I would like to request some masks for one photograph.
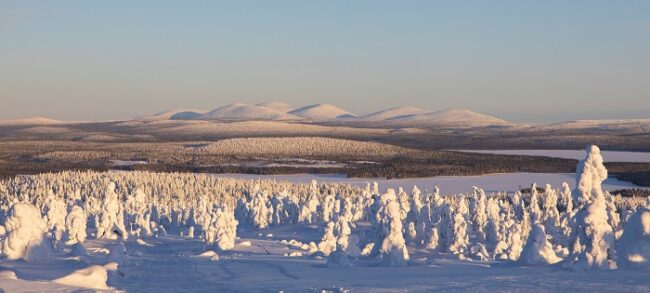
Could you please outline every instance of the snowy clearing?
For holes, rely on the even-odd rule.
[[[540,156],[551,157],[581,160],[584,156],[584,150],[454,150],[456,151],[474,153],[496,154],[509,155],[517,155]],[[601,151],[606,163],[607,162],[650,162],[650,152],[612,151]]]

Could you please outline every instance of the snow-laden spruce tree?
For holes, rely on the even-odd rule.
[[[209,228],[212,217],[211,215],[212,207],[210,203],[206,197],[200,197],[197,202],[194,209],[192,210],[193,216],[193,223],[199,226],[201,230],[201,234],[204,239]],[[245,201],[241,198],[242,202]]]
[[[468,226],[466,215],[467,210],[466,205],[464,205],[465,200],[461,198],[455,203],[450,204],[449,207],[448,219],[446,220],[445,229],[443,232],[444,237],[447,243],[447,250],[462,259],[465,259],[465,254],[468,250],[469,243]]]
[[[484,229],[486,237],[485,240],[488,245],[493,246],[497,244],[502,238],[500,228],[502,227],[501,220],[500,212],[500,208],[499,204],[495,198],[491,198],[487,200],[486,208],[487,222]]]
[[[431,229],[428,234],[428,238],[425,244],[425,248],[430,250],[434,250],[438,249],[440,241],[440,234],[439,230],[437,226],[440,224],[435,224]]]
[[[43,206],[43,210],[48,229],[52,235],[53,248],[54,247],[56,251],[61,251],[64,247],[64,238],[66,237],[65,220],[67,214],[66,205],[63,199],[56,196],[52,190],[48,190],[48,195]]]
[[[566,213],[569,214],[573,213],[574,209],[573,203],[573,199],[570,187],[568,183],[563,181],[562,186],[561,192],[560,194],[562,210],[561,211]]]
[[[148,206],[146,194],[138,187],[131,196],[127,199],[127,205],[128,217],[130,221],[130,228],[141,236],[152,236],[153,234],[151,230],[150,220],[151,214],[149,206]]]
[[[587,157],[580,161],[577,167],[577,186],[573,193],[580,209],[572,220],[572,229],[571,254],[567,261],[566,266],[576,270],[599,269],[607,269],[611,267],[610,261],[614,255],[614,239],[612,228],[609,223],[605,195],[602,190],[602,183],[607,177],[607,171],[603,163],[603,159],[597,146],[591,145],[586,148]]]
[[[78,243],[82,243],[86,240],[87,234],[86,230],[87,226],[87,216],[84,210],[79,206],[75,205],[68,214],[65,220],[66,228],[68,235],[68,239],[66,244],[71,245]]]
[[[335,224],[334,222],[328,222],[324,230],[324,232],[320,242],[318,244],[318,251],[322,252],[326,256],[336,250],[337,246],[337,238],[334,234]]]
[[[408,232],[411,233],[415,233],[415,235],[410,235],[410,238],[414,239],[414,240],[418,238],[418,217],[423,205],[421,197],[421,191],[414,185],[411,195],[409,205],[410,209],[407,215],[406,221],[409,223],[409,227],[412,224],[414,232]],[[427,227],[421,227],[422,231]]]
[[[235,218],[233,210],[226,206],[216,208],[212,215],[211,222],[206,232],[205,242],[209,244],[215,243],[219,250],[228,250],[233,248],[237,237],[236,234],[238,222]]]
[[[533,183],[530,189],[531,193],[529,205],[531,220],[531,221],[533,225],[539,223],[541,223],[543,217],[543,213],[540,207],[539,200],[539,192],[538,192],[536,183]]]
[[[562,233],[560,225],[560,214],[557,208],[558,202],[558,198],[557,193],[550,184],[546,184],[543,199],[543,213],[542,224],[544,225],[546,233],[555,238],[561,237]]]
[[[310,185],[309,190],[308,196],[306,202],[304,202],[300,210],[298,221],[304,223],[314,223],[318,220],[317,214],[320,203],[318,199],[319,194],[320,194],[317,182],[316,180],[312,180]]]
[[[45,237],[48,230],[46,222],[43,220],[39,211],[35,206],[27,203],[16,203],[10,208],[5,224],[5,228],[7,233],[7,237],[4,242],[4,246],[3,250],[8,259],[14,260],[19,259],[23,259],[27,261],[49,261],[53,252],[49,241]]]
[[[509,260],[516,261],[520,258],[523,248],[525,238],[524,237],[525,232],[524,231],[524,225],[517,223],[512,225],[508,232],[508,236],[507,240],[508,248],[507,257]],[[528,216],[525,217],[528,218]]]
[[[268,195],[264,192],[258,192],[254,197],[251,203],[250,210],[250,221],[253,225],[259,229],[263,229],[268,227],[271,219],[272,213],[270,209],[269,202],[267,201]]]
[[[411,201],[409,194],[406,193],[402,187],[399,187],[398,190],[398,196],[397,194],[398,200],[400,205],[401,219],[404,220],[406,219],[411,208],[410,203],[410,199]]]
[[[119,238],[126,240],[128,237],[124,223],[124,220],[122,206],[117,193],[115,191],[115,182],[109,182],[106,186],[104,193],[104,199],[102,203],[99,217],[96,221],[97,225],[97,239],[110,239],[115,240]]]
[[[486,242],[487,236],[485,231],[488,219],[486,212],[487,199],[484,190],[481,189],[473,185],[473,194],[474,196],[472,213],[473,215],[473,224],[474,231],[479,241]]]
[[[381,197],[382,206],[380,208],[379,213],[381,216],[381,222],[383,229],[383,238],[379,251],[383,259],[385,264],[392,266],[402,266],[406,265],[409,259],[409,255],[405,243],[402,230],[401,213],[400,206],[394,190],[389,188]]]
[[[524,265],[545,265],[557,263],[562,260],[555,253],[551,244],[548,242],[544,227],[540,224],[536,224],[533,228],[523,249],[519,258],[518,263]]]
[[[337,237],[336,244],[338,249],[353,257],[357,257],[361,255],[361,252],[358,246],[359,242],[358,236],[352,234],[351,225],[351,220],[352,215],[349,211],[340,215],[334,224],[334,232]]]
[[[270,204],[273,212],[271,216],[271,224],[279,225],[286,221],[289,222],[289,215],[287,211],[284,206],[287,196],[286,190],[279,193],[275,193],[271,196],[270,200]]]
[[[636,212],[629,220],[624,229],[623,234],[619,240],[617,248],[617,263],[619,267],[636,269],[640,268],[645,269],[650,269],[650,209],[646,208],[639,208]]]

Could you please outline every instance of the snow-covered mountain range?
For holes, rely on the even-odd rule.
[[[315,104],[302,107],[296,107],[282,102],[270,102],[253,105],[238,103],[230,104],[210,111],[187,109],[170,110],[143,118],[149,120],[153,119],[166,120],[219,120],[242,121],[256,120],[269,121],[303,121],[326,122],[342,122],[367,124],[371,123],[392,124],[405,126],[414,125],[456,125],[475,126],[512,125],[511,122],[495,117],[465,109],[453,109],[438,111],[432,111],[408,106],[392,108],[364,115],[359,115],[330,104]]]

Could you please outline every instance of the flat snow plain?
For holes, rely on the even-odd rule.
[[[580,160],[584,158],[584,150],[454,150],[456,151],[472,153],[497,154],[508,155],[517,155],[540,156],[560,158]],[[618,151],[600,151],[606,162],[650,162],[650,152],[640,152]]]

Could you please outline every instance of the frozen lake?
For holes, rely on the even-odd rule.
[[[555,188],[560,188],[563,182],[567,182],[573,188],[575,184],[575,174],[571,173],[509,173],[475,176],[446,176],[422,178],[393,179],[369,178],[347,178],[343,175],[300,174],[290,175],[265,175],[243,174],[214,174],[214,176],[231,178],[252,179],[273,179],[298,183],[307,183],[314,179],[320,182],[334,182],[345,183],[357,186],[365,186],[366,183],[375,181],[379,183],[380,189],[402,187],[409,192],[415,184],[422,190],[433,190],[434,185],[438,185],[442,193],[467,193],[472,191],[472,186],[477,186],[489,192],[500,191],[514,192],[519,189],[529,187],[534,181],[539,187],[549,183]],[[603,185],[604,190],[614,190],[639,186],[612,178],[608,178]]]
[[[462,152],[511,155],[519,155],[542,156],[551,157],[580,160],[585,158],[585,150],[454,150]],[[618,151],[600,151],[606,163],[607,162],[650,162],[650,152],[640,152]]]

